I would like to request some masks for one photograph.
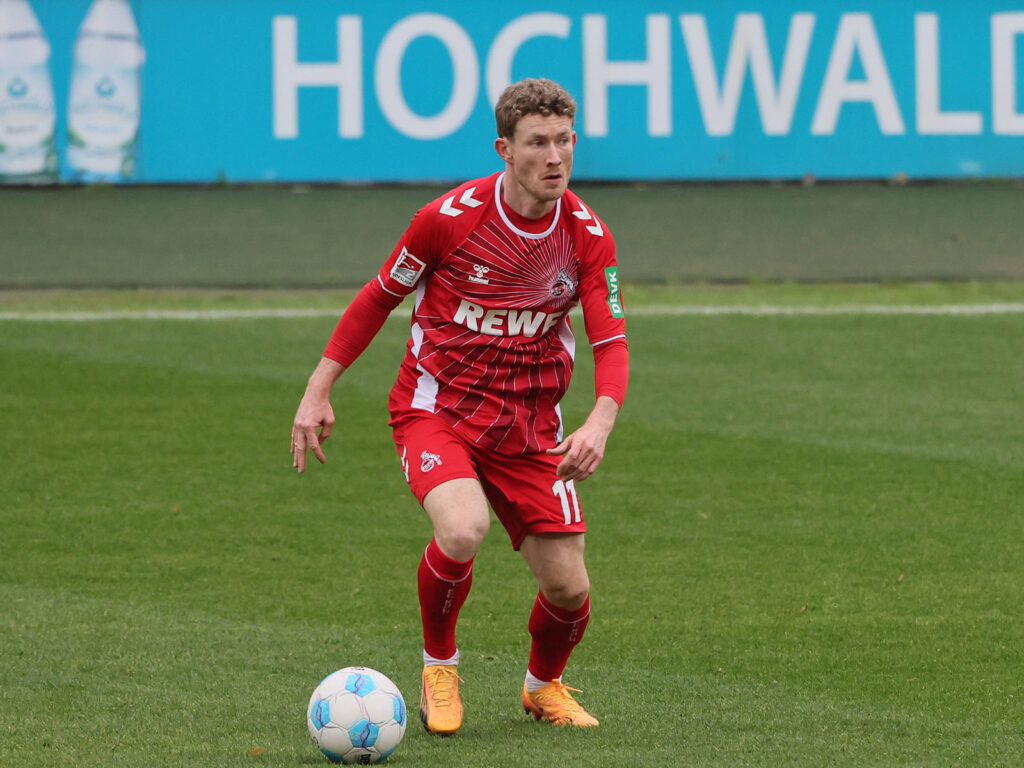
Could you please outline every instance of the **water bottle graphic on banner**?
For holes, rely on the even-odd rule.
[[[0,183],[23,184],[53,183],[57,179],[58,162],[55,138],[56,111],[49,63],[50,46],[28,0],[0,0]]]
[[[67,160],[72,180],[117,182],[129,179],[135,171],[140,121],[141,93],[141,72],[145,55],[134,16],[127,0],[94,0],[79,30],[74,47],[69,101]]]

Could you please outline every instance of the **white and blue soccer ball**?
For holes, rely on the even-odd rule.
[[[331,761],[349,764],[373,764],[385,759],[397,748],[403,738],[407,723],[407,709],[401,691],[387,676],[373,669],[356,666],[338,670],[327,676],[313,691],[307,710],[307,723],[310,736],[323,754]]]

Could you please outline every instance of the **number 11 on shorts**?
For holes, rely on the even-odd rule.
[[[581,522],[581,511],[573,480],[566,481],[558,480],[553,484],[552,489],[554,495],[558,497],[561,503],[565,524],[568,525]],[[570,509],[570,495],[571,497],[572,509]]]

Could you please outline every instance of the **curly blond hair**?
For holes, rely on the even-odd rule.
[[[509,86],[504,90],[495,106],[495,113],[498,137],[513,139],[516,126],[520,119],[526,115],[537,114],[544,116],[554,115],[565,116],[574,121],[577,105],[571,95],[559,84],[546,78],[527,78]]]

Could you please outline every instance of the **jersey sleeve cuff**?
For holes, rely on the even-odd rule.
[[[594,347],[595,369],[595,397],[607,396],[614,400],[621,408],[624,402],[628,386],[628,347],[624,335],[607,340]]]

